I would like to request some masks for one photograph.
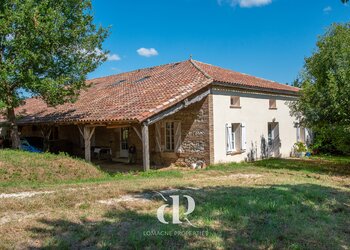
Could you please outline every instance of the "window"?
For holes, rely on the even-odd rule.
[[[297,140],[298,142],[302,142],[308,145],[312,142],[312,131],[310,129],[298,126],[297,129]]]
[[[129,129],[127,128],[121,128],[121,149],[124,150],[128,150],[129,148],[128,141],[129,133]]]
[[[296,127],[297,133],[297,142],[301,142],[305,143],[305,129],[298,124]]]
[[[238,108],[242,107],[240,105],[240,97],[238,96],[231,96],[231,100],[230,107],[233,108]]]
[[[164,121],[165,129],[165,151],[172,152],[180,152],[181,150],[181,123],[178,121],[166,121],[165,123]],[[160,133],[156,131],[156,141],[160,142],[161,141],[160,137]],[[159,144],[157,148],[161,148]]]
[[[276,99],[270,99],[269,102],[269,109],[277,109]]]
[[[273,143],[273,127],[272,123],[268,123],[268,144],[270,147]]]
[[[175,136],[174,129],[174,122],[165,122],[165,147],[166,151],[174,151],[174,134]]]
[[[227,153],[236,153],[243,152],[246,148],[246,134],[245,125],[242,123],[234,123],[230,124],[226,124],[226,149]]]

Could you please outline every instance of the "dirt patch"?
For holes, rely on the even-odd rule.
[[[205,179],[210,180],[219,180],[236,179],[255,179],[263,177],[263,175],[259,174],[247,174],[237,173],[239,174],[235,174],[227,175],[223,176],[205,177]],[[196,180],[198,179],[194,179],[192,180]]]
[[[19,198],[17,199],[29,198],[38,195],[51,194],[56,192],[54,191],[36,191],[38,192],[33,191],[31,192],[24,192],[14,193],[4,194],[0,194],[0,199],[9,198]]]
[[[28,191],[26,192],[8,193],[4,193],[0,194],[0,199],[12,198],[19,199],[30,198],[39,195],[51,194],[59,192],[57,191]],[[90,189],[90,188],[85,187],[83,188],[68,188],[60,190],[62,192],[67,192],[65,191],[71,192]]]
[[[152,195],[149,193],[145,193],[145,194],[127,195],[120,196],[119,198],[113,198],[105,200],[101,200],[97,201],[99,203],[109,205],[114,205],[123,202],[142,202],[142,203],[146,202],[150,202],[152,198]]]
[[[42,212],[34,213],[29,214],[25,212],[18,212],[14,213],[8,213],[0,217],[0,226],[11,222],[20,222],[26,219],[30,219],[35,217],[42,216],[46,215],[47,213]]]
[[[169,195],[178,193],[182,192],[195,191],[200,190],[200,188],[188,187],[185,188],[187,189],[168,189],[154,192],[137,194],[123,195],[117,198],[114,198],[103,200],[96,201],[99,203],[109,205],[115,205],[119,203],[126,202],[139,202],[143,203],[150,202],[161,199],[165,199],[166,200],[164,196],[169,196]]]

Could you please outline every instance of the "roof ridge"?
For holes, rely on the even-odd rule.
[[[298,88],[293,86],[286,84],[273,80],[268,79],[261,77],[253,75],[248,73],[244,73],[239,71],[233,70],[229,68],[222,67],[208,63],[203,62],[199,61],[196,62],[203,64],[214,67],[229,71],[243,75],[255,78],[260,80],[267,81],[273,83],[275,83],[281,85],[286,85],[291,87]],[[196,66],[200,67],[199,65]],[[197,60],[193,60],[195,61]]]
[[[195,60],[191,59],[189,59],[189,60],[194,67],[199,71],[207,78],[213,80],[213,77],[211,76],[205,71],[197,64],[196,65]]]
[[[180,63],[186,62],[186,60],[184,61],[180,61],[168,63],[163,64],[159,65],[152,66],[138,69],[133,69],[135,70],[121,72],[117,74],[113,74],[105,76],[97,77],[91,79],[87,79],[87,81],[91,81],[99,79],[106,78],[114,76],[117,76],[123,74],[135,72],[149,69],[157,67],[158,69],[158,67],[162,67],[175,64]]]

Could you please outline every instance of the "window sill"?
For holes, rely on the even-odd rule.
[[[235,109],[241,109],[241,106],[235,106],[231,105],[230,108]]]
[[[241,151],[227,152],[226,155],[231,155],[232,156],[241,154],[245,152],[245,150],[239,150]]]

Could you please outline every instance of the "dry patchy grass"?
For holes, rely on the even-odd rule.
[[[228,248],[281,249],[347,249],[350,245],[350,186],[350,177],[347,171],[350,161],[323,158],[304,161],[268,160],[252,164],[233,164],[210,167],[206,170],[192,171],[183,171],[179,168],[168,171],[153,171],[146,173],[116,175],[102,182],[59,185],[44,189],[55,193],[39,195],[24,199],[2,199],[0,203],[0,248],[54,248],[59,249],[82,248],[100,249],[181,248],[192,248],[223,249]],[[164,225],[157,221],[156,214],[158,207],[164,203],[161,198],[153,197],[142,202],[137,199],[123,201],[122,197],[149,195],[161,190],[174,190],[164,194],[168,199],[171,194],[190,195],[196,200],[196,209],[188,218],[196,227],[191,227],[186,223],[178,225]],[[171,211],[167,211],[166,220],[171,220]],[[186,204],[181,203],[182,219]],[[155,231],[163,233],[163,235],[153,235]],[[104,205],[101,201],[112,201]]]

